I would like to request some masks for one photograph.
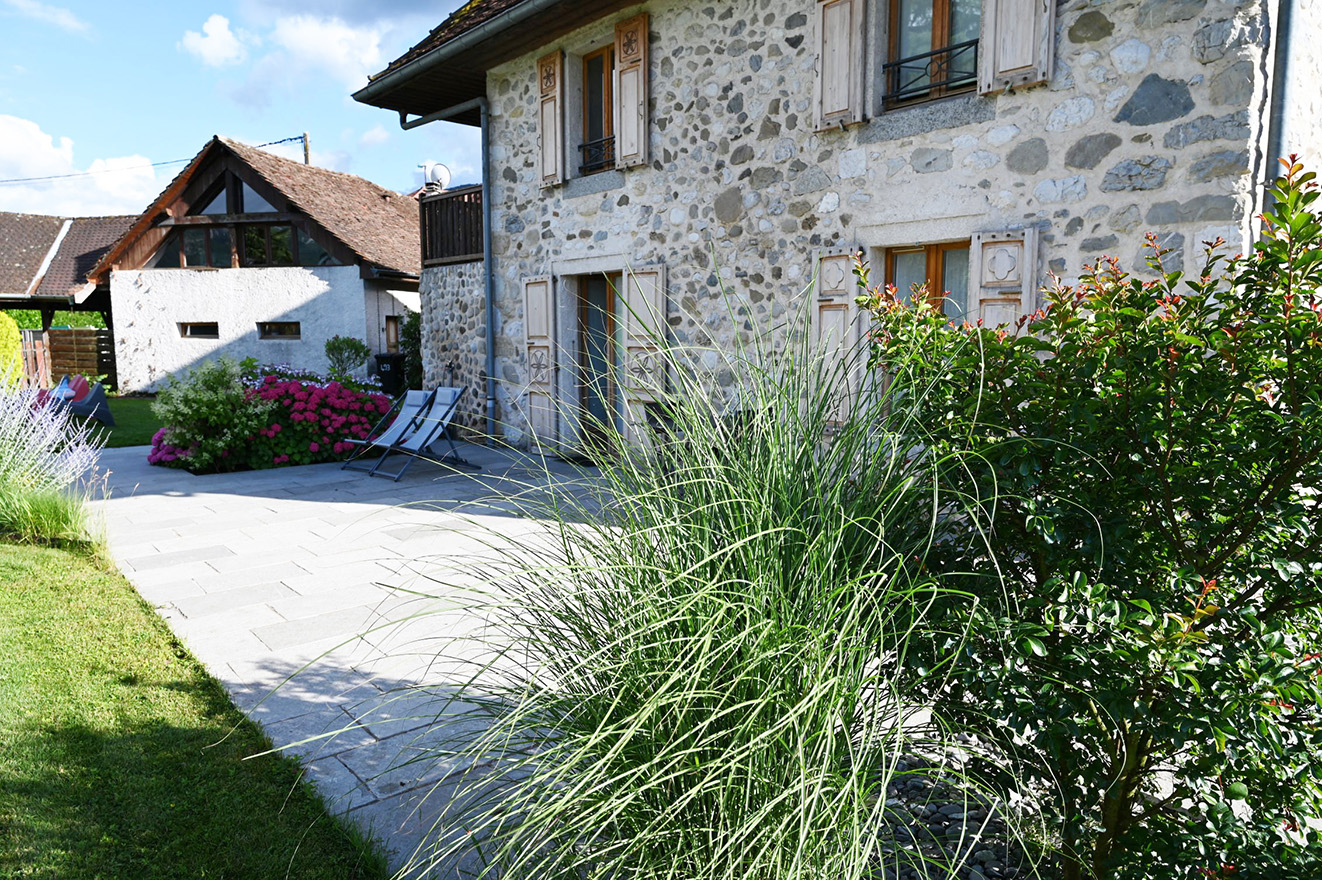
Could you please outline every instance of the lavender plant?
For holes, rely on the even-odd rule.
[[[63,407],[35,405],[35,394],[17,390],[14,382],[0,380],[0,532],[26,540],[69,541],[86,539],[86,503],[90,494],[103,437]]]

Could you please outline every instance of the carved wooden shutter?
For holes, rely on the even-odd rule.
[[[1055,0],[985,0],[979,49],[979,76],[980,92],[987,94],[1046,82],[1050,76],[1053,63],[1055,17]]]
[[[646,435],[646,404],[657,400],[666,390],[667,372],[665,359],[659,347],[667,332],[667,303],[664,266],[648,266],[626,271],[622,279],[624,290],[621,311],[624,352],[620,373],[625,409],[625,437],[631,442],[644,442]]]
[[[648,164],[648,139],[649,65],[648,40],[649,16],[645,13],[617,25],[615,39],[616,77],[614,117],[616,168],[634,167]]]
[[[863,120],[865,52],[864,47],[864,0],[819,0],[817,8],[818,72],[815,90],[816,106],[816,125],[819,130],[842,124],[854,123]]]
[[[976,234],[972,237],[970,256],[968,321],[976,323],[979,319],[986,326],[1014,325],[1020,317],[1036,310],[1038,282],[1038,229],[1031,227],[1022,230]]]
[[[556,439],[556,349],[554,285],[551,277],[537,277],[524,280],[524,320],[527,367],[526,415],[531,438],[536,444],[553,445]]]
[[[564,58],[562,52],[558,51],[541,59],[538,63],[538,74],[540,98],[538,128],[540,143],[540,163],[542,186],[553,186],[563,182],[565,178],[564,121]]]
[[[857,356],[861,330],[860,311],[855,301],[859,293],[857,277],[854,273],[854,256],[856,249],[824,251],[819,258],[816,288],[816,301],[813,315],[815,348],[822,360],[822,374],[827,377]],[[858,364],[853,363],[845,377],[846,387],[838,390],[836,418],[842,421],[848,414],[850,404],[859,387]]]

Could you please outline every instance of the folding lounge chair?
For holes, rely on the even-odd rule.
[[[90,388],[86,394],[68,401],[64,404],[74,414],[85,418],[98,419],[105,427],[115,428],[115,420],[110,410],[104,388],[101,383],[97,383]]]
[[[368,474],[387,476],[398,482],[415,460],[422,459],[438,464],[477,470],[481,469],[460,456],[452,438],[449,427],[466,388],[438,388],[433,394],[430,406],[420,411],[412,420],[402,436],[384,452]],[[405,456],[404,464],[395,472],[380,470],[391,454],[401,454]],[[450,447],[448,452],[438,455],[431,447],[443,441]]]
[[[414,420],[420,412],[429,409],[436,392],[410,390],[398,398],[389,410],[372,430],[366,440],[352,438],[344,441],[358,447],[341,468],[374,471],[391,447],[399,441],[407,431],[411,431]]]

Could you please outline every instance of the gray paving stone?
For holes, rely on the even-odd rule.
[[[174,600],[174,607],[186,617],[195,619],[239,609],[245,609],[249,606],[264,603],[271,604],[282,617],[288,617],[280,612],[277,604],[278,600],[297,595],[292,590],[279,582],[254,585],[231,590],[205,593],[198,587],[199,595]]]
[[[370,607],[359,606],[307,618],[253,627],[252,633],[273,651],[317,641],[342,637],[347,639],[363,632],[365,626],[371,626],[375,617],[375,611]]]
[[[142,572],[169,568],[182,563],[201,562],[234,555],[234,550],[227,546],[215,544],[196,548],[166,552],[158,552],[151,555],[124,560],[124,564],[136,571]]]
[[[199,586],[207,592],[221,592],[262,583],[279,582],[286,582],[291,578],[307,576],[307,571],[291,561],[280,563],[224,573],[216,572],[214,568],[208,574],[196,577]]]

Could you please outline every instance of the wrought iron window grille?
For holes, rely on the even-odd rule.
[[[579,173],[584,175],[615,167],[615,136],[609,136],[598,140],[586,142],[579,147],[582,157]]]
[[[883,65],[886,87],[883,99],[889,105],[948,92],[975,84],[977,77],[977,47],[979,41],[975,39],[928,52],[900,59]]]

